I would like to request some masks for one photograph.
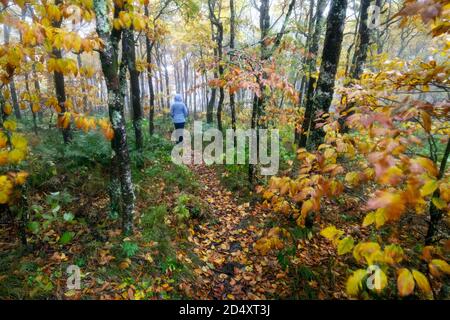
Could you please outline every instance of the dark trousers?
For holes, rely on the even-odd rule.
[[[174,123],[175,129],[184,129],[185,124],[184,122],[182,123]],[[183,137],[182,134],[179,138],[178,143],[182,142],[183,141]]]

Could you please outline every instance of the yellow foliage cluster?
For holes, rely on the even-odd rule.
[[[410,270],[399,265],[406,258],[403,250],[398,244],[392,244],[385,246],[383,250],[377,242],[361,242],[354,246],[352,237],[339,238],[345,233],[334,226],[329,226],[321,231],[321,235],[331,241],[337,246],[338,254],[341,255],[349,252],[353,252],[353,257],[358,263],[367,265],[369,269],[358,269],[347,279],[346,288],[347,294],[351,297],[357,297],[366,293],[366,290],[374,290],[379,293],[387,286],[388,282],[389,267],[397,271],[397,288],[399,296],[405,296],[413,294],[416,283],[418,288],[426,298],[432,298],[432,291],[427,277],[422,273],[415,269]],[[450,274],[450,267],[443,259],[433,259],[430,255],[429,259],[429,270],[434,276],[438,277],[444,274]],[[429,250],[429,246],[423,250]],[[366,280],[366,285],[363,284]],[[372,280],[372,285],[369,284]]]
[[[95,119],[94,117],[90,117],[78,114],[74,114],[74,123],[77,128],[86,132],[92,130],[96,130],[98,126],[107,140],[111,140],[114,136],[114,132],[111,124],[109,120],[104,118],[100,119]],[[68,112],[64,112],[58,119],[58,126],[62,128],[67,128],[69,125],[72,117],[72,113]]]
[[[138,32],[143,31],[147,28],[147,22],[146,17],[136,12],[134,12],[120,11],[118,18],[113,19],[113,27],[116,29],[127,29],[131,27]]]
[[[305,219],[310,212],[319,213],[324,200],[335,198],[348,192],[356,192],[368,196],[368,200],[361,199],[360,208],[367,213],[362,222],[362,227],[379,229],[407,214],[425,215],[432,206],[444,214],[450,214],[450,175],[440,167],[442,153],[436,152],[436,143],[447,145],[450,134],[448,118],[450,103],[444,100],[432,103],[405,96],[397,92],[415,90],[427,92],[432,85],[446,87],[450,78],[450,66],[448,59],[406,62],[396,59],[392,61],[380,61],[377,72],[366,72],[358,85],[336,89],[342,96],[334,114],[324,114],[320,120],[324,136],[322,144],[313,151],[298,149],[299,172],[296,177],[273,177],[266,188],[259,188],[266,206],[275,212],[294,217],[299,226],[304,226]],[[365,281],[372,279],[370,270],[358,269],[347,280],[347,295],[356,297],[371,289],[379,293],[387,286],[389,278],[396,278],[398,296],[405,296],[420,292],[428,299],[433,296],[426,276],[416,269],[402,267],[401,262],[408,259],[402,248],[395,244],[381,245],[376,242],[357,242],[332,225],[321,231],[321,235],[328,239],[336,247],[338,256],[352,252],[356,262],[370,267],[376,265],[381,269],[376,272],[377,286],[368,286]],[[449,273],[449,267],[443,256],[427,259],[430,274],[436,277]],[[418,149],[430,150],[430,156],[423,155]],[[269,247],[267,238],[260,244]],[[342,120],[348,130],[342,130]]]
[[[342,176],[345,171],[344,167],[336,162],[339,155],[353,159],[355,155],[355,149],[346,135],[331,135],[325,144],[320,145],[317,152],[313,153],[306,151],[306,149],[299,149],[297,158],[301,164],[298,177],[295,179],[288,177],[273,177],[267,189],[263,190],[264,203],[276,212],[280,212],[287,215],[291,214],[296,219],[298,226],[304,226],[305,219],[310,212],[319,212],[321,204],[321,198],[326,197],[331,198],[339,195],[344,191],[344,186]],[[361,174],[360,181],[367,180],[370,175],[369,169],[367,172]],[[329,132],[333,126],[325,126],[325,130]]]
[[[17,165],[25,159],[28,151],[28,147],[27,140],[21,135],[15,132],[16,128],[16,123],[12,120],[5,120],[3,123],[3,129],[0,133],[0,166],[4,167],[8,166],[9,167]],[[5,204],[11,202],[11,195],[13,194],[15,186],[19,186],[24,184],[28,175],[29,174],[23,171],[17,172],[10,172],[0,175],[0,204]]]
[[[108,119],[100,119],[99,121],[98,119],[98,124],[100,127],[106,139],[111,140],[113,139],[114,135],[114,131],[110,122]]]
[[[17,164],[21,162],[26,157],[27,151],[27,142],[25,138],[19,134],[15,133],[16,125],[14,121],[10,120],[6,120],[3,124],[4,129],[14,132],[12,134],[7,134],[1,131],[0,132],[0,165]]]
[[[20,67],[23,62],[25,58],[25,51],[20,45],[16,44],[12,44],[8,45],[4,45],[0,46],[0,81],[5,84],[9,83],[11,77],[16,69]]]
[[[50,73],[55,71],[61,73],[65,75],[67,75],[71,74],[75,76],[78,74],[78,68],[76,62],[72,59],[68,58],[64,58],[60,59],[50,58],[47,63],[47,69]]]
[[[275,227],[270,230],[266,236],[260,239],[255,243],[254,248],[259,252],[264,255],[268,253],[271,250],[275,249],[279,250],[284,247],[284,243],[283,239],[287,239],[290,238],[288,231],[284,229],[279,227]]]

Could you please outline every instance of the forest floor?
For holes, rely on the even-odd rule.
[[[286,275],[281,269],[276,257],[272,255],[261,257],[255,251],[253,245],[261,236],[263,228],[268,222],[268,213],[261,209],[259,204],[252,208],[248,202],[239,204],[233,194],[222,186],[213,167],[199,165],[190,167],[202,185],[201,198],[206,200],[210,205],[211,219],[194,227],[195,233],[188,238],[193,244],[193,252],[197,254],[202,261],[206,262],[206,266],[194,268],[194,273],[198,276],[191,284],[193,291],[193,297],[201,299],[264,299],[277,296],[285,296],[288,291],[288,285],[286,281]]]
[[[107,146],[104,151],[97,143],[97,136],[80,135],[68,151],[55,156],[55,150],[63,146],[50,147],[46,150],[36,150],[35,155],[47,154],[54,164],[44,172],[39,168],[30,169],[46,176],[33,176],[34,185],[30,195],[32,213],[30,217],[35,229],[29,230],[28,249],[21,246],[17,236],[17,229],[4,220],[0,227],[0,298],[81,299],[277,299],[340,298],[345,297],[341,285],[344,279],[335,282],[336,271],[330,272],[329,257],[334,255],[334,248],[322,237],[303,234],[295,245],[279,251],[275,250],[263,255],[255,250],[254,244],[279,222],[273,212],[264,208],[256,195],[243,192],[245,181],[245,167],[229,172],[226,167],[200,165],[187,167],[174,165],[169,157],[173,144],[163,138],[152,139],[141,157],[133,155],[133,177],[137,193],[135,235],[123,238],[119,219],[108,216],[108,167]],[[67,267],[74,264],[80,267],[82,288],[78,290],[66,289]],[[46,166],[46,157],[41,156],[32,163]],[[228,183],[222,177],[232,175],[233,184]],[[331,205],[327,211],[336,212]],[[320,231],[321,223],[314,232]]]
[[[338,257],[334,246],[318,233],[325,227],[333,224],[357,240],[374,236],[360,226],[365,213],[361,207],[358,193],[334,200],[324,200],[321,211],[314,219],[313,228],[301,228],[290,218],[265,208],[258,194],[251,193],[246,186],[246,167],[209,166],[203,165],[179,166],[172,163],[170,155],[173,144],[164,137],[156,137],[149,140],[142,154],[132,153],[133,178],[137,193],[135,231],[129,238],[121,235],[121,219],[110,215],[108,195],[109,148],[96,134],[79,134],[68,150],[50,135],[45,143],[31,142],[33,148],[29,195],[30,211],[27,248],[21,245],[17,235],[17,225],[12,224],[8,216],[0,216],[0,299],[11,299],[346,299],[345,282],[352,271],[361,268],[350,255]],[[284,247],[262,254],[254,245],[274,227],[284,227],[292,237],[285,240]],[[413,244],[422,242],[424,226],[415,221],[402,221],[401,226],[414,226],[406,239],[392,240],[409,243],[418,257],[421,253],[421,246]],[[76,264],[81,270],[81,289],[67,289],[68,268]]]

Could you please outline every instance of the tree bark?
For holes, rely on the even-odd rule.
[[[134,33],[132,28],[123,30],[123,38],[122,42],[123,48],[123,54],[126,59],[127,68],[129,72],[130,76],[130,91],[131,103],[133,118],[133,124],[135,135],[135,139],[136,149],[140,151],[143,149],[143,144],[142,121],[143,118],[141,102],[141,94],[139,78],[139,72],[136,67],[136,50],[135,46]]]
[[[58,121],[62,118],[67,110],[65,105],[66,101],[65,84],[64,75],[58,71],[54,71],[53,76],[53,81],[54,83],[56,96],[60,110],[58,113]],[[66,128],[61,128],[64,143],[66,144],[70,142],[71,138],[70,121]],[[62,59],[62,50],[55,48],[53,48],[52,53],[55,59]],[[55,28],[60,28],[61,26],[62,20],[56,21],[54,20],[51,25]],[[55,0],[55,5],[59,6],[63,4],[63,0]]]
[[[155,100],[155,93],[153,85],[153,67],[152,60],[153,42],[146,36],[146,60],[148,65],[147,68],[147,76],[149,91],[149,133],[151,137],[154,133],[154,122]],[[146,17],[149,17],[148,5],[145,5],[144,12]]]
[[[131,175],[130,161],[124,117],[124,111],[123,86],[124,79],[119,79],[118,71],[118,59],[119,45],[121,34],[119,30],[112,29],[109,21],[107,0],[94,0],[94,8],[96,15],[96,28],[98,36],[103,42],[104,46],[99,52],[102,69],[106,82],[108,94],[108,101],[109,115],[114,132],[114,136],[111,144],[113,149],[113,154],[118,158],[113,158],[113,169],[118,168],[117,173],[119,176],[122,205],[123,229],[124,234],[131,234],[133,227],[134,205],[135,198]],[[115,6],[114,16],[117,17],[121,9]],[[113,174],[112,178],[118,178],[114,176],[115,170],[112,170]]]
[[[372,0],[361,0],[360,15],[358,33],[358,39],[356,49],[354,55],[354,64],[352,65],[351,74],[352,78],[359,79],[362,73],[363,68],[367,58],[367,53],[369,45],[370,37],[370,31],[367,24],[368,22],[368,11],[371,1]]]
[[[163,57],[163,61],[165,77],[165,81],[166,99],[166,104],[168,110],[170,107],[170,82],[168,69],[166,57],[166,54],[164,54]]]
[[[314,18],[315,24],[314,32],[311,39],[310,43],[308,59],[307,58],[308,76],[306,93],[305,106],[305,113],[304,120],[302,125],[303,131],[299,138],[298,143],[299,147],[303,148],[306,147],[307,138],[311,128],[310,128],[312,120],[313,108],[312,100],[314,93],[314,89],[316,82],[316,77],[313,77],[313,73],[315,72],[316,68],[318,50],[319,48],[320,36],[322,32],[323,14],[327,1],[325,0],[318,0],[317,5],[316,13]]]
[[[83,112],[87,113],[89,110],[89,102],[86,89],[87,83],[84,78],[85,77],[79,77],[81,78],[80,81],[81,89],[83,96]],[[77,61],[79,69],[83,68],[82,67],[82,65],[81,54],[77,54]]]
[[[9,85],[11,96],[13,108],[15,116],[18,119],[22,119],[21,114],[17,96],[16,86],[15,85],[14,76],[11,76]],[[4,23],[4,41],[5,45],[9,45],[10,35],[10,29],[8,25]]]
[[[207,112],[206,116],[208,125],[213,123],[213,115],[215,103],[216,98],[217,90],[216,86],[215,86],[211,88],[211,95],[207,105]],[[211,22],[211,36],[213,41],[215,41],[214,28],[212,21]],[[217,79],[218,77],[217,69],[215,68],[213,71],[213,77]],[[213,53],[214,51],[214,57],[217,57],[217,48],[214,48]]]
[[[269,46],[270,16],[270,0],[261,0],[261,4],[259,8],[260,38],[260,62],[263,67],[264,63],[269,60],[281,43],[282,38],[284,34],[291,14],[294,8],[295,0],[291,0],[282,25],[279,31],[274,38],[272,46]],[[259,120],[265,113],[265,104],[267,99],[265,91],[265,86],[263,80],[267,79],[267,73],[262,72],[261,78],[256,80],[259,82],[260,95],[258,96],[254,94],[252,110],[251,127],[253,129],[258,129],[259,124]],[[256,166],[253,164],[249,164],[248,180],[251,185],[254,185],[256,174]],[[259,153],[259,131],[257,131],[257,153]]]
[[[324,113],[328,113],[332,100],[334,92],[335,80],[337,70],[341,51],[346,14],[347,0],[332,0],[330,9],[327,20],[327,27],[322,56],[319,76],[315,93],[313,100],[313,110],[310,117],[314,117],[314,113],[321,109]],[[311,130],[311,143],[318,146],[323,138],[324,134],[323,130]],[[315,128],[314,121],[312,121],[311,129]]]
[[[36,69],[35,63],[32,64],[32,69],[34,81],[34,87],[39,100],[39,104],[41,104],[41,93],[40,86],[37,74]],[[38,113],[38,117],[41,124],[43,121],[43,112],[41,109]]]
[[[429,212],[430,218],[427,232],[425,240],[426,245],[429,245],[435,242],[436,234],[438,230],[438,225],[445,213],[445,211],[437,208],[431,200],[430,202],[430,207]],[[444,153],[443,157],[441,161],[439,173],[437,178],[440,180],[444,177],[446,166],[450,153],[450,139],[448,139],[446,149]],[[439,188],[433,193],[432,198],[439,198],[440,194]]]
[[[235,48],[235,24],[236,16],[235,9],[234,0],[230,0],[229,4],[230,6],[230,51],[233,51]],[[235,93],[230,92],[229,97],[230,102],[231,120],[232,129],[235,131],[236,129],[236,116],[235,97]],[[236,136],[235,138],[235,144],[236,142]]]
[[[216,56],[218,67],[217,65],[218,75],[217,73],[219,79],[222,79],[224,74],[223,59],[223,35],[224,33],[223,24],[220,19],[220,6],[219,9],[219,14],[217,17],[214,11],[215,11],[215,4],[214,0],[208,0],[209,9],[209,13],[212,26],[212,36],[215,41],[217,45],[217,50],[214,50]],[[219,99],[217,109],[217,126],[220,131],[222,131],[222,113],[224,101],[224,90],[223,86],[219,86]],[[215,26],[216,31],[217,32],[213,31]]]

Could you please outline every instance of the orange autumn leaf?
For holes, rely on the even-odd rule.
[[[401,193],[397,193],[395,190],[389,191],[391,190],[385,190],[383,191],[379,190],[375,193],[375,197],[369,200],[367,204],[367,208],[372,210],[381,208],[384,209],[386,216],[389,220],[397,220],[400,216],[405,211],[406,207],[405,201]]]

